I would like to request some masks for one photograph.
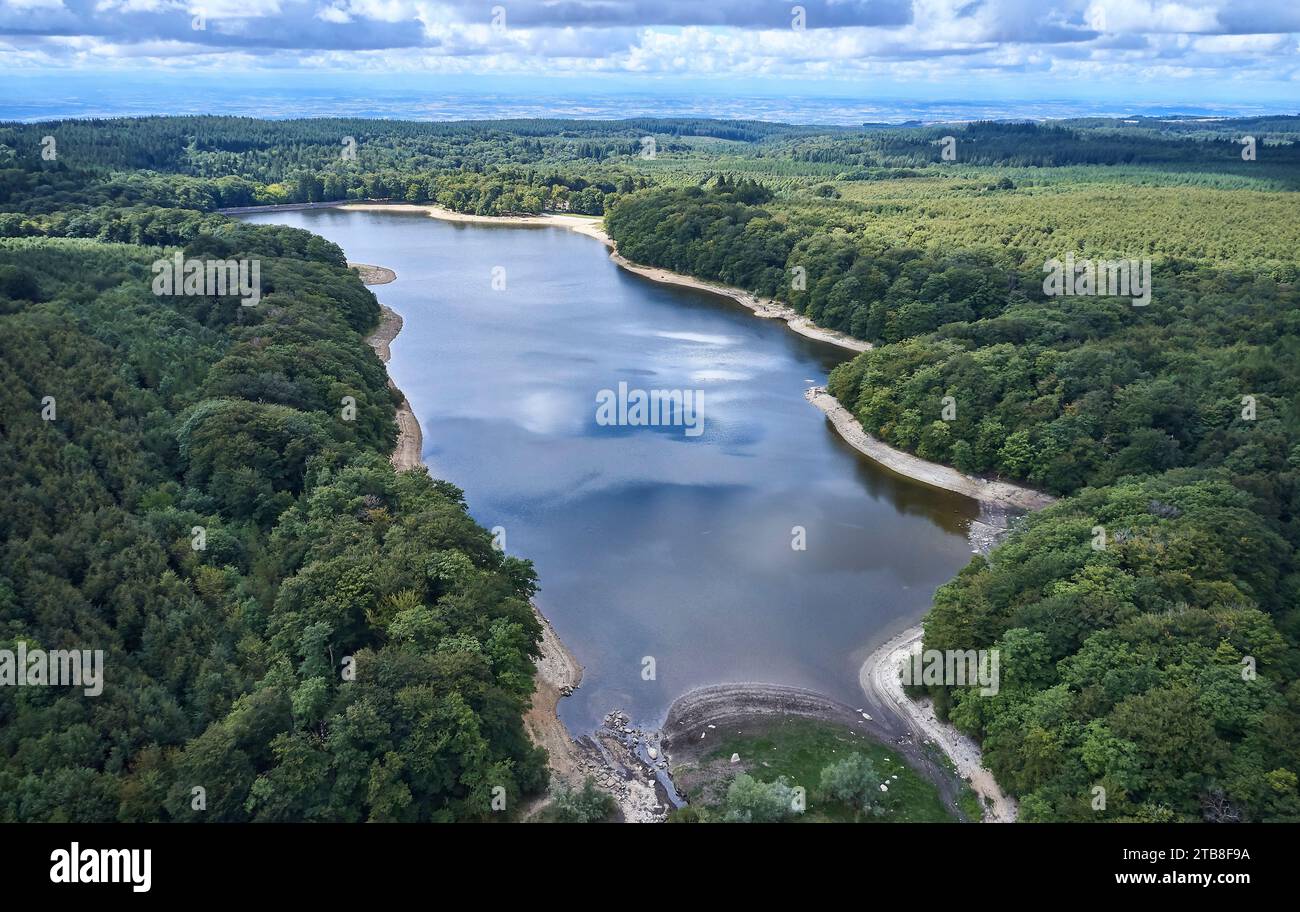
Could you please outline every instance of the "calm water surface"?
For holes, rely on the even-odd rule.
[[[389,266],[399,279],[374,291],[406,319],[388,368],[424,428],[424,458],[433,473],[464,488],[473,514],[484,526],[505,528],[507,552],[534,560],[542,586],[537,602],[585,669],[583,686],[560,706],[572,731],[590,730],[612,708],[626,709],[640,723],[655,725],[674,697],[696,685],[759,680],[811,687],[858,705],[857,667],[870,648],[923,615],[934,590],[971,558],[966,529],[978,511],[972,501],[905,481],[849,449],[802,393],[849,353],[809,340],[713,295],[655,284],[615,267],[600,243],[564,229],[447,224],[421,215],[315,210],[256,214],[248,220],[306,228],[340,244],[350,260]],[[596,421],[596,394],[624,382],[631,388],[704,391],[704,432],[691,438],[679,427],[605,427]],[[795,526],[806,529],[806,551],[791,548]],[[504,267],[505,290],[492,289],[495,267]],[[653,659],[654,680],[643,679],[648,657]]]

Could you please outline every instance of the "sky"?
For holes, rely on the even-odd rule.
[[[391,85],[435,78],[468,87],[495,79],[535,87],[558,83],[606,91],[625,89],[732,94],[797,91],[826,95],[875,93],[880,96],[1094,98],[1159,102],[1224,102],[1300,111],[1300,0],[800,0],[448,0],[0,0],[0,73],[15,79],[10,96],[41,79],[54,86],[81,82],[166,85],[227,75],[281,85],[346,78]]]

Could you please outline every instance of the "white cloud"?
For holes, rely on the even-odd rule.
[[[317,18],[327,22],[338,23],[347,23],[352,21],[352,18],[345,9],[335,6],[323,7],[317,11],[316,16]]]
[[[1152,2],[1148,0],[1092,0],[1085,16],[1102,31],[1120,33],[1212,33],[1220,28],[1216,7],[1224,5],[1207,2]]]
[[[179,0],[165,5],[182,9],[189,13],[201,13],[210,18],[242,19],[278,17],[285,11],[279,0]],[[290,5],[296,5],[300,0],[289,0]],[[137,2],[137,0],[128,0],[128,2]]]
[[[964,72],[1016,74],[1032,70],[1087,78],[1102,73],[1119,79],[1231,70],[1279,80],[1300,79],[1296,34],[1300,29],[1300,9],[1290,0],[808,0],[808,30],[790,29],[789,4],[728,0],[633,0],[618,3],[583,0],[498,0],[506,9],[506,30],[491,27],[492,3],[471,0],[0,0],[0,65],[20,69],[42,66],[82,67],[95,58],[161,66],[198,66],[239,57],[261,67],[410,70],[455,73],[533,73],[754,74],[834,79],[864,76],[949,79]],[[207,20],[204,32],[191,30],[190,16],[201,9]],[[186,61],[171,59],[182,46]]]
[[[1192,43],[1198,51],[1221,54],[1275,54],[1294,53],[1296,41],[1294,36],[1281,34],[1269,35],[1219,35],[1199,37]]]

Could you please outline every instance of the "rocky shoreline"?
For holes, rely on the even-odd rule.
[[[587,769],[599,786],[610,792],[615,798],[624,822],[639,823],[661,822],[678,803],[671,779],[668,761],[660,745],[662,733],[634,727],[628,714],[621,710],[615,710],[604,717],[601,727],[583,740],[594,747],[597,755],[589,761]]]

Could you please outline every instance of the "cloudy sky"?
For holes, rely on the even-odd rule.
[[[0,0],[0,69],[13,75],[121,70],[177,75],[173,71],[333,71],[338,73],[484,75],[589,78],[617,81],[705,80],[735,86],[796,80],[827,84],[927,85],[958,90],[965,86],[1147,86],[1195,95],[1229,86],[1236,97],[1300,98],[1300,0],[798,0],[578,0]]]

